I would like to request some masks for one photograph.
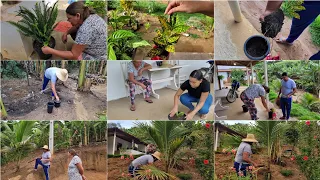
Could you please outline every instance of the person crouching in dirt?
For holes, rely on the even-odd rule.
[[[151,89],[151,80],[148,79],[142,76],[143,72],[149,70],[147,69],[152,69],[152,66],[149,64],[141,60],[135,60],[130,62],[129,61],[127,68],[128,74],[128,78],[127,82],[129,86],[130,95],[131,105],[130,109],[131,111],[135,111],[136,110],[135,103],[135,89],[137,85],[139,86],[143,89],[145,96],[145,101],[148,103],[152,103],[154,102],[150,99]]]
[[[68,169],[68,174],[69,180],[86,180],[86,177],[84,175],[84,169],[82,165],[82,162],[80,158],[77,154],[75,150],[74,149],[70,149],[68,152],[68,156],[72,158],[69,164]]]
[[[140,170],[140,167],[145,165],[152,164],[157,161],[162,159],[160,158],[161,154],[161,153],[157,151],[156,152],[152,154],[148,154],[138,157],[137,159],[133,160],[129,166],[128,171],[131,175],[133,177],[138,176],[137,171]]]
[[[194,70],[190,75],[188,80],[183,83],[180,87],[176,93],[174,97],[174,106],[172,110],[171,111],[169,116],[172,117],[178,112],[178,105],[179,97],[181,103],[186,106],[189,110],[186,115],[186,120],[192,120],[196,113],[199,113],[201,119],[206,119],[206,115],[207,115],[209,111],[213,101],[213,97],[210,93],[210,84],[203,76],[202,72],[199,70]],[[197,103],[196,107],[193,106],[192,102],[197,102]],[[188,93],[181,94],[187,89]]]
[[[292,23],[290,31],[290,33],[287,38],[280,37],[280,38],[275,41],[279,43],[286,45],[292,45],[295,40],[299,38],[299,37],[308,26],[313,23],[320,14],[320,2],[318,1],[313,1],[305,0],[302,5],[303,6],[305,7],[305,10],[297,11],[298,15],[299,14],[300,18],[298,19],[294,17],[292,19]],[[260,21],[264,21],[264,18],[274,12],[278,10],[281,6],[283,1],[281,0],[276,1],[272,0],[269,0],[266,7],[265,12],[261,15],[259,19]],[[310,57],[309,60],[319,60],[320,58],[320,50],[319,52]]]
[[[246,176],[246,171],[248,167],[254,165],[252,166],[256,167],[259,165],[251,159],[252,152],[252,148],[251,147],[253,143],[257,143],[258,142],[255,138],[254,134],[247,134],[247,137],[243,139],[238,148],[237,151],[234,162],[234,167],[236,171],[238,176]]]
[[[64,82],[68,79],[68,71],[65,69],[63,69],[55,67],[51,67],[47,69],[46,68],[44,75],[44,80],[41,93],[43,93],[49,82],[50,80],[51,82],[52,96],[52,100],[54,100],[54,99],[59,102],[60,100],[60,99],[57,93],[56,88],[56,84],[58,79]]]
[[[241,93],[240,97],[243,102],[248,108],[251,118],[251,120],[256,120],[260,119],[257,116],[257,109],[254,102],[255,98],[261,98],[262,103],[268,113],[269,111],[265,97],[267,95],[265,94],[270,92],[270,90],[267,86],[258,84],[252,84],[245,90]]]
[[[38,167],[38,165],[41,165],[43,168],[46,179],[47,180],[49,180],[49,173],[50,163],[52,160],[51,154],[49,149],[47,145],[44,145],[42,149],[43,149],[43,152],[41,158],[39,158],[35,159],[35,163],[34,170],[37,171]]]

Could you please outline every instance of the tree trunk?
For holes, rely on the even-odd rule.
[[[0,97],[1,111],[1,117],[0,115],[1,119],[5,120],[7,117],[7,112],[4,106],[2,99]]]
[[[43,81],[44,75],[44,71],[45,73],[44,66],[44,61],[41,61],[39,62],[40,66],[40,71],[39,69],[40,73],[40,77]]]
[[[84,122],[84,145],[86,146],[88,144],[87,137],[87,131],[86,122]]]
[[[92,68],[93,66],[92,70],[92,74],[96,74],[96,61],[93,61],[93,63]]]
[[[99,75],[102,75],[103,71],[104,63],[104,61],[101,61],[99,71]]]
[[[65,69],[65,61],[63,59],[61,63],[61,68],[64,69]]]
[[[29,72],[28,61],[23,62],[25,63],[26,70],[27,76],[27,80],[28,86],[30,86],[29,77]]]
[[[79,70],[78,85],[78,90],[81,90],[79,91],[83,90],[86,78],[86,63],[88,62],[84,61],[81,61],[80,70]]]

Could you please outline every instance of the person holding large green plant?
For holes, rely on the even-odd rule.
[[[268,94],[270,91],[269,87],[268,87],[264,85],[256,84],[252,84],[245,90],[241,93],[240,97],[244,104],[248,107],[251,118],[251,120],[256,120],[260,119],[257,116],[257,109],[254,102],[255,98],[261,98],[262,103],[268,113],[269,111],[265,97],[267,92]]]
[[[282,75],[281,87],[279,91],[278,98],[280,98],[280,104],[282,111],[283,115],[280,119],[284,120],[284,119],[288,120],[290,117],[291,108],[292,102],[292,94],[293,96],[295,92],[296,94],[296,84],[293,80],[289,78],[287,73],[285,71]],[[281,99],[280,97],[281,94]]]
[[[41,158],[39,158],[35,159],[35,163],[34,170],[37,171],[39,165],[41,165],[43,168],[46,179],[47,180],[49,180],[49,174],[50,162],[52,161],[52,157],[48,146],[46,145],[44,145],[42,149],[43,149],[43,152]]]
[[[253,143],[258,143],[258,142],[255,138],[254,134],[247,134],[247,137],[243,139],[238,148],[236,153],[234,165],[233,167],[234,167],[237,173],[237,175],[242,176],[246,176],[247,168],[252,165],[256,167],[259,165],[254,161],[251,159],[252,151],[252,147]]]
[[[82,2],[75,2],[68,6],[66,10],[68,21],[73,25],[67,32],[63,34],[62,39],[65,44],[67,41],[67,36],[70,34],[72,38],[75,38],[75,43],[70,51],[66,51],[56,50],[47,46],[42,47],[43,54],[53,54],[57,56],[61,57],[65,59],[78,60],[106,60],[106,49],[107,51],[106,42],[107,36],[106,27],[106,23],[99,15],[95,14],[93,10],[88,7]]]
[[[208,114],[213,101],[213,97],[210,93],[210,84],[203,76],[202,72],[199,70],[195,70],[191,72],[189,79],[182,84],[176,93],[174,97],[174,106],[169,115],[171,117],[173,117],[177,112],[178,114],[178,102],[180,97],[180,102],[184,105],[189,109],[186,116],[186,120],[192,120],[196,113],[200,113],[200,118],[202,119],[206,119],[206,115]],[[197,106],[195,107],[193,106],[192,102],[197,102]],[[187,89],[188,93],[183,94],[183,92]]]
[[[298,13],[298,17],[293,17],[289,36],[286,38],[282,38],[282,37],[276,40],[276,42],[287,45],[292,45],[292,44],[303,32],[308,26],[314,22],[316,18],[320,15],[320,2],[318,1],[304,1],[303,3],[303,7],[299,9]],[[272,0],[269,0],[267,4],[266,8],[263,14],[261,15],[259,19],[260,21],[264,21],[264,18],[274,12],[278,10],[281,6],[283,1],[281,0],[276,1]],[[310,56],[310,60],[320,60],[320,51],[311,57]]]

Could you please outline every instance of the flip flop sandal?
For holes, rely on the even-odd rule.
[[[153,103],[153,101],[151,100],[144,100],[149,103]]]
[[[130,109],[131,111],[135,111],[136,109],[136,108],[131,106]]]
[[[277,41],[275,42],[286,45],[290,45],[290,46],[294,44],[292,43],[290,43],[286,41],[286,38],[281,37],[275,40]]]

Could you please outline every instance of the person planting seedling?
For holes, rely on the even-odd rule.
[[[207,115],[210,109],[210,107],[213,101],[213,97],[210,93],[210,84],[203,76],[202,72],[199,70],[193,70],[189,76],[189,80],[185,81],[180,87],[176,93],[174,97],[174,105],[169,115],[169,117],[173,117],[174,115],[178,113],[178,103],[179,99],[182,104],[186,106],[189,110],[186,114],[185,120],[192,120],[195,115],[195,114],[199,113],[201,119],[206,119],[206,115]],[[193,106],[193,102],[197,103],[196,107]],[[186,89],[189,93],[183,93]]]
[[[141,156],[138,158],[132,161],[130,165],[129,166],[128,171],[131,175],[133,177],[138,176],[137,171],[140,170],[140,167],[145,165],[152,164],[157,161],[160,160],[161,160],[161,153],[157,151],[152,154],[148,154]]]
[[[50,80],[51,82],[52,96],[52,100],[54,100],[54,99],[58,102],[60,102],[60,99],[57,93],[56,88],[57,81],[58,79],[64,82],[68,79],[68,71],[65,69],[63,69],[55,67],[51,67],[51,68],[46,69],[44,75],[44,80],[41,93],[43,93],[46,88],[46,87]]]
[[[312,23],[313,23],[320,13],[320,2],[318,1],[304,1],[303,5],[305,9],[297,12],[298,13],[298,17],[293,17],[292,19],[292,23],[290,31],[290,33],[287,38],[280,37],[275,41],[279,43],[286,45],[292,45],[295,40],[299,38],[299,37],[308,26]],[[269,0],[267,4],[266,8],[264,12],[260,17],[259,19],[262,23],[263,22],[267,16],[279,10],[281,6],[283,1],[279,1]],[[310,57],[310,60],[319,60],[320,58],[320,50],[319,52]]]

